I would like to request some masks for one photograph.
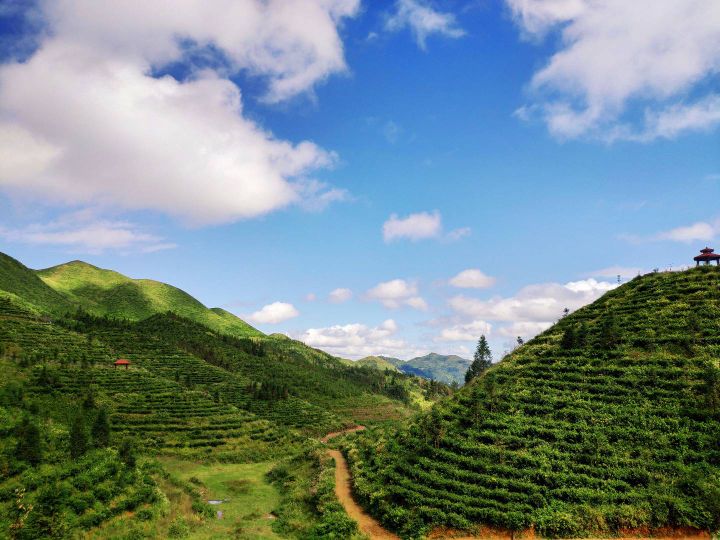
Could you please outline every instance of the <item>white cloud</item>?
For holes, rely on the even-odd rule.
[[[437,11],[427,2],[420,0],[396,0],[394,13],[386,21],[385,28],[390,31],[397,31],[407,28],[411,30],[419,47],[425,50],[427,38],[432,34],[436,34],[451,38],[459,38],[466,34],[457,24],[455,16],[451,13],[445,13]]]
[[[720,223],[697,222],[691,225],[679,227],[660,233],[655,237],[659,240],[667,240],[680,242],[709,241],[715,238],[720,229]]]
[[[149,253],[175,248],[175,244],[166,241],[162,238],[142,231],[136,224],[124,221],[101,219],[89,212],[77,212],[65,215],[49,223],[37,223],[18,228],[8,228],[0,226],[0,237],[8,241],[36,245],[52,245],[65,247],[74,252],[98,253],[107,250],[134,251]]]
[[[720,218],[710,222],[703,221],[694,223],[690,225],[678,227],[657,233],[653,235],[645,236],[630,234],[626,234],[620,235],[620,238],[632,243],[639,243],[649,241],[670,241],[687,243],[696,242],[708,242],[714,240],[720,233]]]
[[[450,285],[460,288],[487,288],[493,286],[497,280],[494,277],[488,276],[478,269],[468,269],[463,271],[462,271],[449,280]]]
[[[432,325],[441,327],[440,333],[434,338],[434,342],[457,341],[474,341],[482,334],[496,336],[531,338],[549,327],[562,316],[565,308],[573,311],[596,300],[606,292],[615,288],[617,284],[596,280],[592,278],[563,284],[555,283],[538,284],[526,286],[510,297],[496,297],[484,300],[458,295],[451,298],[448,304],[455,314],[452,318],[438,320]]]
[[[368,291],[365,295],[370,299],[379,301],[386,307],[390,309],[396,309],[402,306],[406,306],[425,311],[428,307],[425,301],[418,293],[418,289],[416,284],[402,279],[395,279],[389,281],[380,283]]]
[[[252,322],[262,324],[277,324],[296,317],[301,313],[290,303],[279,302],[275,302],[265,306],[261,309],[245,317]]]
[[[455,325],[442,329],[440,335],[434,338],[435,342],[470,341],[477,341],[481,335],[490,335],[492,328],[491,324],[482,320],[475,320],[469,323]]]
[[[498,334],[508,337],[520,337],[526,340],[531,338],[542,332],[551,326],[552,322],[537,322],[522,321],[518,322],[514,322],[509,325],[504,326],[499,329]]]
[[[305,297],[305,301],[309,302],[313,302],[317,300],[317,295],[314,293],[308,293]]]
[[[606,292],[616,287],[616,284],[590,279],[572,282],[564,284],[552,283],[525,286],[515,295],[511,297],[496,297],[489,300],[481,300],[460,295],[451,298],[449,302],[452,309],[460,314],[491,321],[499,321],[514,322],[518,321],[535,322],[546,322],[556,320],[561,317],[564,309],[574,310],[593,301]]]
[[[407,217],[401,218],[394,214],[383,224],[383,237],[385,242],[390,242],[396,240],[405,238],[414,241],[431,238],[436,238],[440,236],[442,232],[442,226],[441,215],[437,210],[431,213],[427,212],[422,212],[408,215]]]
[[[426,353],[427,351],[414,348],[401,338],[397,337],[398,325],[394,320],[388,319],[378,326],[372,327],[358,323],[320,328],[311,328],[293,336],[310,346],[319,348],[337,356],[356,359],[371,355],[382,355],[408,357]]]
[[[343,303],[351,299],[353,295],[352,291],[347,288],[337,288],[330,292],[328,298],[330,302],[335,303]]]
[[[242,70],[267,82],[266,101],[279,101],[310,90],[330,74],[345,71],[342,43],[336,29],[343,19],[357,13],[358,0],[228,1],[207,3],[185,0],[162,6],[137,0],[124,2],[96,2],[88,0],[66,0],[43,4],[49,27],[34,55],[24,62],[10,62],[0,67],[0,186],[15,191],[25,191],[54,202],[111,205],[116,208],[157,210],[197,224],[219,223],[257,216],[296,203],[321,206],[345,196],[343,192],[307,179],[315,170],[333,165],[334,155],[305,140],[296,144],[279,140],[243,114],[241,91],[228,77]],[[154,77],[150,74],[173,62],[184,62],[191,68],[188,78]],[[200,66],[192,59],[200,56],[211,59]]]
[[[536,39],[551,30],[558,29],[562,36],[560,48],[534,76],[530,86],[535,98],[533,105],[519,109],[518,117],[540,114],[554,135],[564,138],[588,135],[608,140],[621,139],[648,141],[659,137],[673,138],[686,131],[710,129],[720,123],[720,94],[706,91],[697,97],[696,89],[703,89],[703,83],[720,72],[720,3],[706,0],[675,2],[668,0],[608,0],[600,2],[589,0],[506,0],[522,30]],[[629,104],[645,107],[645,116],[635,123],[630,120]]]

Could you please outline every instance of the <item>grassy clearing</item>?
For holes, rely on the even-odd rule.
[[[225,538],[266,540],[283,538],[272,531],[272,527],[275,517],[273,513],[280,501],[280,494],[265,478],[266,473],[274,466],[273,462],[242,464],[200,464],[172,459],[162,459],[162,463],[169,473],[196,486],[205,500],[223,500],[227,501],[212,508],[223,513],[222,519],[210,518],[199,522],[193,519],[193,513],[184,497],[177,499],[175,520],[184,517],[189,528],[188,537],[199,539],[218,539]]]

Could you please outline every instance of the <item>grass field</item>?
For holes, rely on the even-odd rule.
[[[212,506],[216,510],[222,512],[222,519],[208,519],[201,525],[191,531],[189,537],[200,539],[223,539],[228,538],[265,540],[282,538],[273,532],[272,525],[275,518],[273,513],[280,501],[280,496],[276,488],[269,484],[265,478],[266,473],[274,466],[273,462],[242,464],[198,464],[191,462],[163,458],[162,463],[170,473],[197,486],[206,500],[225,500],[222,504]]]

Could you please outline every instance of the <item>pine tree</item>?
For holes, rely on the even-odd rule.
[[[38,465],[41,461],[42,457],[41,448],[41,437],[39,428],[31,421],[29,417],[25,417],[15,429],[15,435],[17,442],[15,453],[15,457],[19,460],[25,461],[33,465]]]
[[[465,380],[466,384],[478,376],[492,364],[492,354],[490,348],[484,335],[482,335],[478,342],[473,361],[465,375]]]
[[[86,431],[85,420],[83,414],[78,414],[75,418],[71,426],[70,433],[70,454],[73,459],[77,459],[86,453],[89,445],[88,436]]]
[[[91,432],[95,447],[102,448],[107,447],[109,443],[111,429],[108,415],[105,409],[101,408],[98,413],[92,426]]]
[[[567,350],[574,349],[577,345],[577,334],[576,329],[574,325],[569,325],[565,330],[562,336],[560,345],[562,349]]]

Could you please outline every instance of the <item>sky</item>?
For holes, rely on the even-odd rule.
[[[80,0],[30,1],[7,0],[0,5],[0,250],[36,269],[78,259],[137,278],[151,278],[176,285],[209,306],[222,306],[268,333],[281,332],[348,359],[379,353],[405,359],[433,351],[470,357],[480,334],[487,335],[497,360],[518,338],[528,339],[560,318],[641,272],[683,268],[705,244],[720,247],[720,5],[716,0],[386,0],[158,0],[154,2]]]

